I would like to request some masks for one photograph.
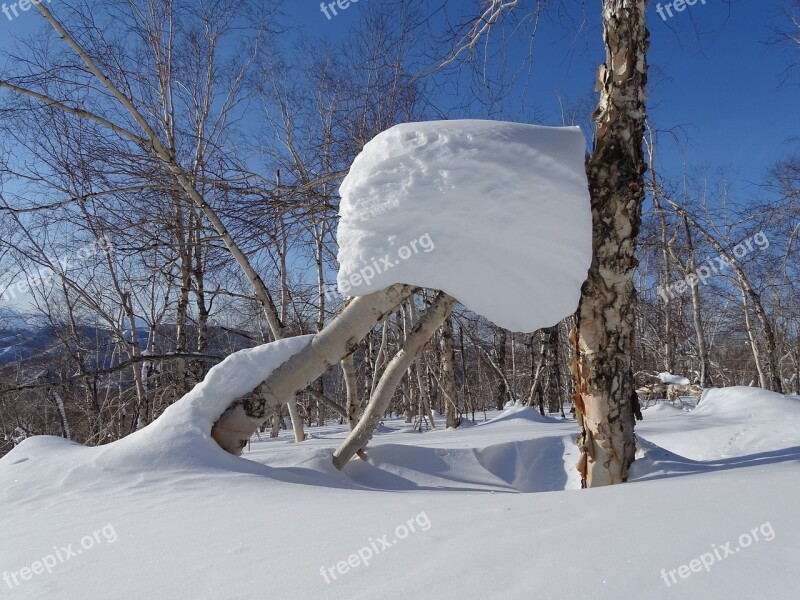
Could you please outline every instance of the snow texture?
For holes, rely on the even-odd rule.
[[[141,443],[87,448],[52,437],[29,438],[0,461],[0,598],[78,600],[105,598],[170,598],[250,600],[264,597],[339,600],[431,597],[445,600],[512,598],[662,599],[755,598],[795,600],[800,584],[797,556],[800,551],[800,524],[794,498],[800,485],[800,399],[752,388],[709,389],[697,408],[681,411],[664,402],[645,410],[645,420],[637,425],[637,459],[630,473],[632,483],[594,490],[578,490],[576,421],[541,417],[531,408],[512,407],[470,427],[434,430],[422,434],[411,430],[402,418],[386,420],[370,445],[369,462],[355,460],[341,473],[331,465],[331,453],[348,430],[347,424],[308,428],[314,437],[298,446],[288,430],[276,439],[253,439],[244,459],[228,455],[192,433],[193,466],[153,462],[176,448],[143,448],[145,431],[161,432],[149,440],[163,445],[170,430],[158,422],[136,434]],[[205,388],[165,417],[166,424],[178,426],[184,418],[205,429],[228,397],[245,393],[263,374],[265,366],[282,362],[304,343],[288,341],[237,354],[209,374]],[[668,573],[727,543],[742,550],[671,582]],[[391,546],[343,573],[335,568],[385,535]],[[31,577],[30,566],[67,545],[83,552]],[[526,568],[470,568],[496,553],[527,558]],[[428,525],[400,538],[398,530],[411,520]],[[758,529],[761,540],[745,547],[740,537]],[[81,545],[95,530],[102,533],[88,550]],[[97,460],[110,447],[118,454],[113,462]],[[636,515],[609,526],[609,516]],[[9,587],[1,578],[7,572],[18,580]],[[336,578],[322,576],[333,567]]]
[[[591,213],[585,169],[585,140],[578,127],[555,128],[497,121],[459,120],[400,124],[374,137],[356,158],[341,187],[340,220],[337,235],[340,267],[337,282],[342,295],[362,296],[398,282],[443,290],[473,311],[510,330],[530,332],[554,324],[575,311],[591,259]]]

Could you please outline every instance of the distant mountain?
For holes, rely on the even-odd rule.
[[[0,307],[0,332],[4,331],[7,327],[22,330],[27,329],[34,318],[10,308],[4,307]]]
[[[10,330],[6,330],[0,326],[0,365],[4,365],[22,359],[26,359],[37,354],[42,354],[52,347],[54,340],[52,332],[44,329],[32,330],[22,329]]]
[[[53,339],[52,332],[36,323],[35,319],[8,308],[0,308],[0,365],[7,364],[16,360],[28,358],[33,355],[44,352],[52,345]]]
[[[49,363],[44,355],[65,351],[53,327],[40,316],[27,315],[8,308],[0,308],[0,368],[16,361],[26,361],[29,366]],[[82,325],[80,329],[81,337],[86,341],[86,348],[94,348],[93,352],[85,355],[88,361],[102,368],[111,366],[109,362],[112,358],[111,346],[115,344],[115,337],[109,329],[100,326]],[[211,344],[207,354],[225,356],[233,350],[252,346],[252,338],[244,332],[231,331],[217,326],[210,326],[208,335]],[[162,344],[171,347],[170,341],[175,339],[175,324],[163,324],[158,328],[157,347]],[[137,318],[137,342],[144,351],[148,346],[150,331],[145,321]],[[125,332],[126,337],[131,335],[127,328]]]
[[[16,361],[35,358],[45,354],[59,350],[59,342],[51,324],[47,322],[40,316],[27,315],[9,308],[0,308],[0,367]],[[101,346],[111,343],[112,336],[110,331],[102,327],[82,326],[81,331],[84,338],[99,341]],[[141,347],[146,348],[148,340],[148,331],[143,320],[136,325],[142,328],[137,330],[137,337]]]

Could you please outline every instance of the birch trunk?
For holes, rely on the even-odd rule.
[[[702,310],[699,286],[699,282],[690,286],[690,291],[692,306],[693,325],[695,330],[696,341],[698,353],[699,369],[699,385],[702,389],[711,385],[710,370],[710,364],[704,331],[702,321]],[[696,258],[693,240],[688,221],[684,215],[683,222],[687,240],[687,246],[689,253],[687,267],[687,274],[695,273],[696,269]]]
[[[725,260],[736,276],[743,293],[752,301],[754,310],[764,333],[767,349],[767,364],[769,368],[769,372],[762,381],[761,386],[762,388],[780,393],[783,391],[775,331],[765,309],[760,295],[752,286],[746,274],[739,264],[711,233],[704,228],[682,207],[672,203],[676,210],[680,214],[695,226],[714,248]]]
[[[414,327],[402,347],[388,364],[361,419],[356,427],[334,453],[333,463],[338,469],[342,469],[356,453],[360,453],[372,437],[375,429],[388,406],[401,379],[420,351],[449,316],[456,300],[441,291],[418,323]]]
[[[757,339],[755,331],[750,318],[749,310],[748,297],[743,285],[740,283],[742,298],[742,303],[745,327],[759,380],[759,386],[763,389],[769,389],[767,376],[764,370]]]
[[[667,290],[672,276],[672,246],[673,242],[668,233],[668,223],[664,209],[660,201],[661,190],[658,184],[655,168],[656,139],[650,127],[646,124],[647,137],[645,138],[650,176],[649,178],[654,207],[659,217],[661,251],[663,263],[663,268],[660,279],[663,290]],[[667,372],[675,373],[674,352],[674,340],[671,296],[668,292],[664,294],[658,294],[664,305],[664,365]]]
[[[316,335],[308,346],[272,372],[252,394],[234,401],[219,418],[212,429],[211,435],[221,447],[231,453],[239,455],[249,439],[270,414],[270,409],[293,399],[296,392],[304,389],[336,363],[356,349],[357,345],[372,329],[376,324],[392,311],[413,292],[414,287],[403,285],[394,285],[383,290],[354,299],[324,330]]]
[[[354,429],[358,421],[359,414],[358,384],[356,371],[353,357],[353,353],[348,353],[340,362],[345,386],[346,396],[346,403],[345,405],[347,422],[350,430]],[[347,297],[344,302],[345,309],[350,303],[353,298]]]
[[[548,329],[548,348],[549,364],[548,377],[549,385],[544,386],[547,394],[548,392],[548,411],[551,413],[561,412],[563,415],[563,404],[560,347],[559,326],[554,326]]]
[[[191,236],[187,234],[185,223],[185,213],[179,198],[173,197],[174,210],[176,219],[175,230],[175,235],[178,253],[180,260],[180,287],[176,312],[176,353],[183,353],[188,350],[187,339],[187,326],[191,286],[191,258],[188,246],[191,241]],[[182,358],[176,361],[176,392],[175,397],[179,398],[190,390],[187,377],[187,367],[186,360]]]
[[[194,289],[195,303],[197,307],[197,352],[202,353],[207,353],[209,341],[209,328],[210,311],[205,292],[205,264],[203,258],[203,248],[200,238],[200,222],[203,217],[199,214],[195,216],[197,222],[194,229],[196,238],[193,242],[195,253],[193,276],[194,280]],[[192,384],[195,385],[204,378],[206,371],[205,365],[201,362],[196,362]]]
[[[432,429],[436,428],[435,420],[432,411],[432,403],[422,379],[422,370],[420,356],[424,357],[424,348],[414,360],[413,364],[420,400],[420,405],[418,408],[420,419],[420,426],[424,418],[428,420]],[[409,314],[410,323],[415,323],[417,319],[416,306],[413,298],[407,303]],[[404,342],[408,337],[408,328],[404,322]]]
[[[358,401],[357,378],[352,354],[349,354],[341,360],[341,365],[346,391],[346,416],[350,430],[354,429],[358,421],[358,412],[359,410]]]
[[[510,396],[510,388],[505,374],[507,347],[507,333],[505,329],[497,328],[497,334],[495,342],[495,346],[497,358],[497,366],[501,377],[498,383],[496,398],[496,410],[502,410],[507,400]]]
[[[544,397],[541,391],[541,382],[546,360],[546,349],[545,334],[543,330],[539,330],[539,332],[532,334],[530,342],[531,360],[531,384],[528,401],[528,406],[537,406],[542,417],[545,416],[544,403]],[[533,350],[535,338],[538,336],[540,340],[538,363],[537,365]]]
[[[72,436],[67,416],[64,402],[62,397],[57,390],[53,390],[53,396],[59,418],[62,431],[62,437],[71,440]]]
[[[441,360],[440,366],[442,382],[442,390],[444,398],[445,406],[446,428],[457,427],[460,422],[458,411],[455,378],[455,358],[453,344],[453,332],[451,318],[447,317],[441,327],[441,338],[440,342]]]
[[[639,232],[644,191],[645,164],[643,154],[648,34],[644,0],[605,0],[602,9],[606,62],[599,68],[597,82],[600,99],[594,117],[597,124],[595,147],[587,168],[592,206],[594,254],[588,277],[583,287],[575,333],[576,357],[572,365],[576,381],[575,407],[580,429],[578,440],[580,455],[578,466],[584,488],[625,482],[635,454],[634,417],[638,405],[632,368],[634,337],[634,280],[636,239]]]

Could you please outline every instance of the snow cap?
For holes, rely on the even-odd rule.
[[[400,124],[384,131],[365,145],[340,187],[340,219],[337,233],[339,270],[337,280],[340,293],[346,296],[362,296],[400,282],[444,291],[470,309],[508,330],[530,332],[556,323],[576,310],[582,285],[591,262],[592,224],[585,164],[585,139],[578,127],[546,127],[498,121],[458,120]]]

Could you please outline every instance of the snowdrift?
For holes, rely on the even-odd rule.
[[[100,469],[118,469],[136,472],[148,472],[171,469],[177,470],[217,468],[237,471],[250,469],[246,462],[223,451],[209,435],[213,424],[232,401],[252,391],[276,368],[311,342],[312,334],[287,339],[236,352],[211,369],[203,380],[183,397],[164,411],[154,422],[122,439],[102,446],[89,448],[58,437],[38,436],[25,440],[0,461],[0,465],[33,459],[49,460],[51,452],[70,457],[70,463],[79,464],[84,461]]]
[[[711,388],[704,391],[700,403],[694,411],[694,416],[703,416],[723,418],[740,418],[744,416],[751,417],[757,413],[762,418],[780,418],[784,416],[795,416],[800,415],[800,397],[784,395],[758,388],[740,386],[725,388]]]

